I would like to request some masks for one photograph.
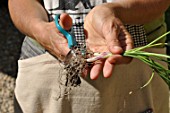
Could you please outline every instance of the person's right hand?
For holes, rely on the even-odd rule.
[[[38,33],[35,34],[36,37],[35,37],[38,42],[49,52],[56,57],[61,60],[65,59],[64,58],[70,50],[68,47],[67,40],[64,36],[65,35],[61,34],[59,30],[57,29],[54,21],[50,22],[42,22],[37,24],[37,26],[39,29]],[[72,24],[72,20],[70,16],[68,14],[64,13],[65,14],[61,14],[60,18],[60,22],[59,22],[62,28],[66,29],[64,30],[69,30],[71,28]]]

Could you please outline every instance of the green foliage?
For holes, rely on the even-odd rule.
[[[162,45],[166,46],[168,44],[166,43],[155,43],[158,41],[163,38],[169,34],[170,34],[170,31],[166,33],[156,39],[150,43],[145,46],[140,47],[125,51],[124,56],[128,56],[134,58],[136,58],[142,61],[148,65],[150,66],[153,71],[153,75],[155,71],[159,76],[166,82],[169,87],[170,87],[170,70],[165,67],[155,60],[158,60],[166,63],[169,64],[169,60],[166,59],[170,59],[170,56],[168,55],[163,54],[151,53],[143,51],[144,49],[158,46]],[[151,81],[150,79],[149,81]]]

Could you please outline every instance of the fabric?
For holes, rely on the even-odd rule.
[[[79,48],[84,47],[85,50],[86,48],[85,47],[86,43],[85,45],[85,39],[84,28],[83,19],[76,19],[74,25],[73,23],[73,27],[72,28],[75,35],[76,42],[78,43],[79,47]]]
[[[126,28],[131,35],[134,42],[134,47],[138,47],[147,45],[148,42],[146,36],[145,30],[143,25],[125,25]]]
[[[146,32],[147,40],[148,44],[150,42],[159,36],[163,35],[167,30],[167,27],[165,21],[165,17],[163,14],[163,16],[149,23],[144,25],[145,32]],[[163,39],[159,40],[159,42],[165,42],[166,38],[161,38]]]
[[[91,80],[88,76],[84,78],[81,78],[82,83],[78,86],[69,88],[64,85],[66,81],[66,76],[63,70],[63,65],[58,62],[54,57],[47,53],[42,55],[23,60],[19,60],[19,64],[18,77],[16,81],[16,87],[15,91],[16,97],[24,113],[149,113],[145,110],[153,110],[153,113],[168,113],[168,101],[169,91],[168,87],[162,79],[157,75],[154,76],[150,84],[144,88],[140,90],[138,89],[142,86],[148,81],[151,75],[152,70],[146,65],[142,62],[137,60],[138,59],[133,59],[131,63],[126,65],[116,65],[115,69],[111,78],[107,79],[101,76],[96,80]],[[160,53],[165,53],[165,49],[161,48],[153,48],[146,51]]]

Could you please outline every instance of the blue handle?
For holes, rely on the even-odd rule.
[[[59,21],[60,16],[58,13],[55,17],[55,22],[56,26],[61,33],[67,38],[68,43],[68,47],[71,48],[74,46],[78,45],[77,44],[76,42],[70,33],[69,33],[60,26]]]

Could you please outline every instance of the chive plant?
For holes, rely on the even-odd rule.
[[[155,72],[158,73],[159,76],[166,82],[169,87],[170,87],[170,71],[169,69],[165,67],[159,62],[158,61],[164,62],[169,65],[166,67],[170,66],[170,61],[167,60],[170,59],[170,56],[169,56],[165,54],[161,54],[148,52],[144,51],[144,49],[155,47],[162,46],[168,46],[168,44],[166,43],[157,43],[160,39],[164,38],[166,35],[170,34],[170,31],[157,38],[145,46],[140,47],[125,51],[123,55],[124,56],[126,56],[138,59],[150,66],[153,70],[153,71],[152,75],[150,79],[143,87],[149,84],[152,79]]]

